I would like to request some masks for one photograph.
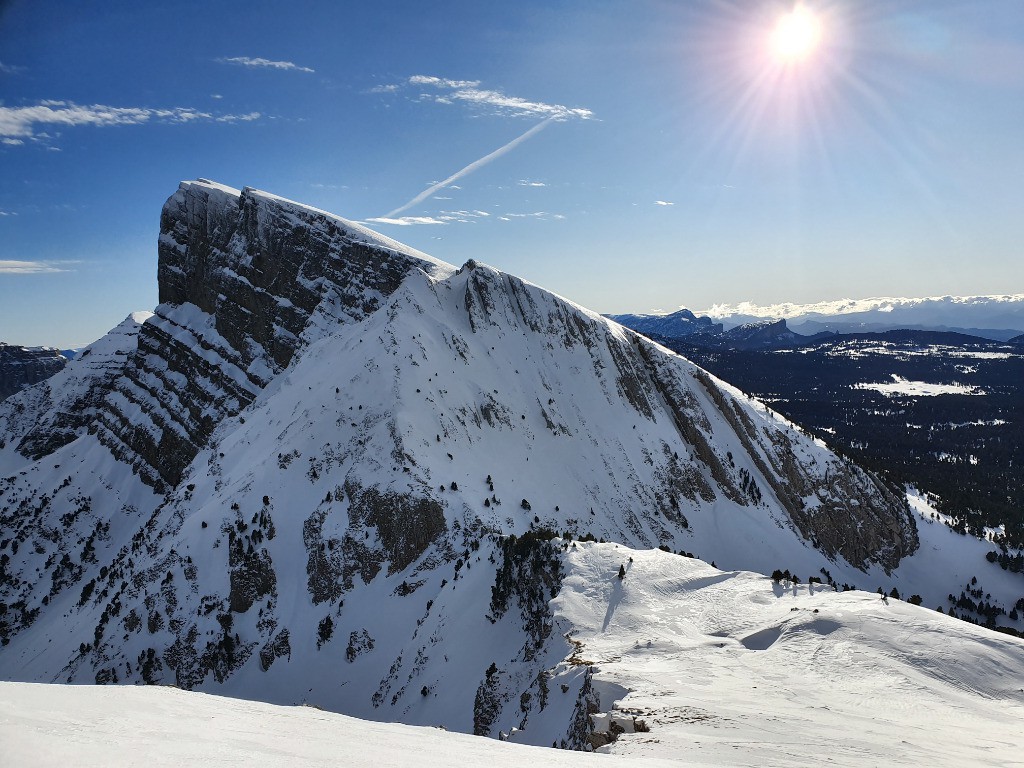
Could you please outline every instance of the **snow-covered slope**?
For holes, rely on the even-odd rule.
[[[454,766],[492,766],[496,768],[531,768],[539,764],[556,768],[594,768],[596,760],[608,768],[622,768],[639,765],[661,768],[679,765],[667,759],[638,759],[553,750],[477,738],[434,728],[370,722],[309,707],[283,707],[161,687],[88,687],[0,683],[0,737],[8,765],[42,768],[129,768],[144,764],[153,768],[260,766],[264,768],[321,768],[338,765],[347,768],[450,768]]]
[[[837,593],[815,584],[794,585],[743,572],[721,572],[702,563],[660,552],[633,552],[611,545],[580,546],[567,553],[569,575],[555,604],[556,621],[571,627],[576,656],[594,665],[593,689],[603,692],[600,711],[616,710],[643,719],[651,732],[622,737],[610,748],[614,753],[640,757],[670,756],[675,760],[730,765],[811,765],[823,761],[838,765],[999,765],[1018,760],[1024,744],[1019,725],[1024,714],[1024,640],[1004,637],[923,608],[859,591]],[[615,574],[623,562],[627,573],[621,581]]]
[[[951,296],[920,298],[899,298],[891,297],[832,301],[809,304],[783,303],[771,305],[759,305],[749,302],[734,304],[717,304],[698,313],[722,322],[727,328],[758,321],[786,319],[793,330],[803,334],[831,331],[842,333],[911,329],[961,332],[1004,341],[1024,331],[1024,294],[982,296]]]
[[[310,703],[343,713],[485,734],[519,726],[530,743],[587,744],[586,707],[594,676],[588,666],[564,662],[572,654],[552,604],[574,566],[563,558],[569,538],[594,537],[636,548],[692,552],[724,568],[768,572],[777,568],[865,588],[917,593],[933,608],[978,574],[992,598],[1010,605],[1023,593],[1024,580],[983,561],[986,544],[957,537],[908,508],[906,499],[766,409],[667,349],[540,288],[471,260],[459,270],[333,216],[267,194],[201,182],[184,183],[163,209],[160,244],[160,303],[152,317],[130,319],[68,366],[59,381],[27,390],[0,405],[0,678],[33,681],[164,683],[278,703]]]
[[[824,762],[839,766],[888,765],[1011,765],[1024,747],[1019,727],[1024,715],[1024,641],[995,634],[926,609],[862,592],[837,593],[817,585],[778,584],[752,573],[719,571],[700,561],[655,550],[639,551],[612,544],[569,543],[558,555],[566,571],[561,592],[552,603],[555,630],[565,637],[566,658],[552,668],[546,709],[520,732],[510,731],[514,718],[501,722],[512,743],[399,725],[367,722],[306,707],[282,708],[165,688],[85,687],[0,684],[0,736],[11,764],[132,766],[144,757],[152,765],[406,765],[582,765],[581,759],[612,765],[804,766]],[[600,758],[553,750],[539,753],[518,743],[575,715],[586,723],[587,743],[612,755]],[[443,699],[423,697],[424,722],[440,722]],[[581,711],[574,682],[585,669],[586,683]],[[625,732],[609,743],[613,722]]]

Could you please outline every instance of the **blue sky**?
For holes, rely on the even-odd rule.
[[[774,25],[794,4],[765,0],[569,0],[504,4],[477,2],[68,2],[0,1],[0,341],[73,347],[92,341],[132,311],[156,304],[156,245],[160,207],[182,179],[205,177],[230,185],[256,187],[360,221],[449,262],[481,259],[602,312],[701,309],[719,302],[799,302],[852,297],[1024,293],[1024,4],[1016,0],[822,0],[803,3],[820,24],[821,44],[801,62],[783,61],[770,48]]]

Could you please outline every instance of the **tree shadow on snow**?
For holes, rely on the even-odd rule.
[[[620,579],[617,573],[611,577],[612,588],[608,606],[601,631],[607,631],[615,610],[622,598],[624,593],[623,579]],[[633,563],[629,563],[630,569]]]

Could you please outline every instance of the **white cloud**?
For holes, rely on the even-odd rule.
[[[591,110],[583,108],[572,108],[562,105],[528,100],[514,96],[510,96],[498,90],[480,88],[480,80],[456,80],[424,75],[413,75],[403,83],[376,87],[370,92],[396,92],[403,86],[425,86],[436,90],[420,92],[420,99],[442,104],[464,103],[480,110],[502,115],[550,118],[558,120],[581,119],[590,119],[594,116]]]
[[[562,214],[555,214],[543,211],[520,213],[509,213],[501,214],[498,219],[504,221],[510,221],[514,219],[529,218],[534,218],[544,220],[564,220],[566,217]]]
[[[480,81],[454,80],[440,78],[432,76],[414,75],[408,79],[409,84],[422,85],[430,85],[452,89],[469,88],[474,88],[480,85]]]
[[[74,262],[23,261],[17,260],[0,260],[0,275],[5,274],[46,274],[71,271],[64,268],[60,265],[76,263]]]
[[[252,112],[248,113],[235,115],[233,114],[221,115],[214,118],[216,122],[224,123],[247,122],[251,122],[258,119],[263,115],[259,112]]]
[[[520,186],[529,187],[545,187],[548,185],[544,182],[525,180],[520,180],[516,183]]]
[[[490,213],[479,210],[459,210],[455,211],[442,211],[433,216],[378,217],[367,219],[367,222],[387,224],[400,226],[423,225],[444,225],[452,223],[471,223],[475,220],[490,217]]]
[[[32,106],[20,107],[0,106],[0,140],[9,145],[16,145],[26,140],[39,141],[52,138],[49,134],[36,130],[42,126],[76,126],[89,125],[99,127],[122,125],[138,125],[151,122],[174,123],[179,124],[206,121],[226,123],[245,122],[257,119],[261,116],[258,112],[236,115],[231,114],[219,115],[190,108],[170,108],[116,107],[104,105],[80,105],[70,102],[46,100]]]
[[[656,200],[654,205],[663,206],[673,206],[674,202],[663,201],[661,200]]]
[[[448,223],[436,217],[422,216],[405,216],[400,218],[386,217],[377,217],[366,219],[367,222],[400,226],[425,225],[440,225]]]
[[[589,119],[594,115],[590,110],[581,108],[569,108],[562,105],[539,102],[532,102],[518,97],[508,96],[498,91],[473,89],[468,88],[456,90],[451,94],[450,99],[461,100],[478,106],[491,107],[497,112],[521,116],[536,116],[549,117],[560,120],[574,118]]]
[[[25,71],[25,67],[9,65],[2,62],[0,62],[0,74],[19,74],[24,71]]]
[[[258,57],[224,57],[216,59],[217,63],[222,63],[238,65],[253,68],[268,68],[286,71],[296,71],[308,73],[314,73],[314,69],[298,65],[289,61],[276,61]]]
[[[18,212],[11,211],[0,210],[0,217],[18,216]]]

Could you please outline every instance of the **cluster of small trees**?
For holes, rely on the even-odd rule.
[[[1024,572],[1024,552],[1019,552],[1014,555],[1009,554],[1007,551],[999,551],[993,550],[986,554],[986,560],[991,563],[998,563],[1003,570],[1008,570],[1014,573],[1019,573]]]

